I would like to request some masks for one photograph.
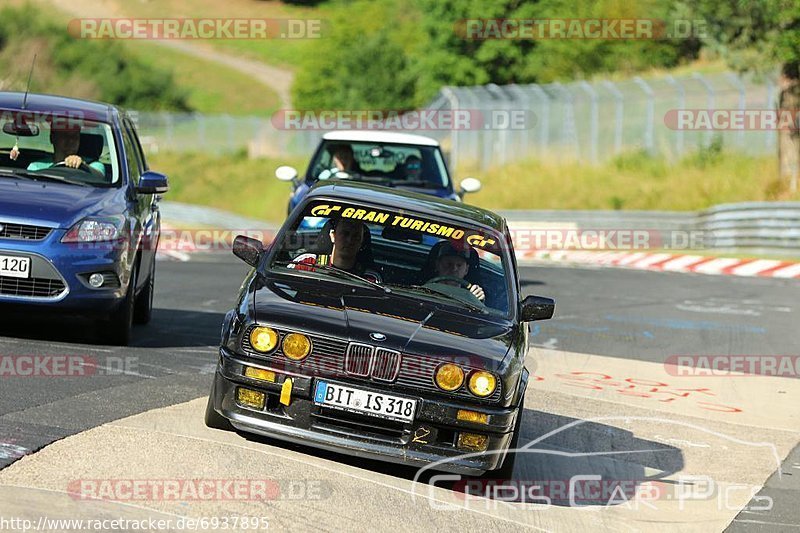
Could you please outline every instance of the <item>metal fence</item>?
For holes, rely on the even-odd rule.
[[[762,79],[744,78],[732,73],[679,77],[668,76],[646,80],[638,77],[630,80],[519,85],[464,87],[445,87],[426,109],[441,111],[465,110],[488,117],[499,112],[524,112],[524,127],[481,127],[412,131],[437,138],[442,144],[454,168],[464,165],[485,168],[524,159],[539,158],[580,161],[587,164],[597,164],[624,152],[642,150],[674,160],[717,140],[723,147],[750,154],[775,153],[777,140],[775,131],[696,131],[670,128],[664,123],[668,113],[683,109],[714,109],[735,110],[774,109],[778,100],[775,78]],[[198,151],[225,153],[247,150],[252,156],[271,155],[308,156],[324,131],[281,130],[275,127],[269,118],[140,112],[136,115],[147,151]]]

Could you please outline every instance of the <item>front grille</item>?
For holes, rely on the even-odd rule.
[[[312,424],[314,428],[345,435],[364,437],[395,443],[402,443],[406,431],[404,423],[396,421],[333,409],[322,408],[316,413],[312,413]]]
[[[345,371],[349,374],[361,377],[365,377],[370,374],[370,370],[374,348],[372,346],[356,343],[352,343],[348,345],[345,357]]]
[[[345,376],[369,381],[370,369],[364,370],[364,365],[369,365],[373,358],[371,356],[376,350],[370,345],[361,345],[329,337],[309,335],[313,345],[312,353],[304,360],[298,363],[288,360],[279,347],[269,354],[259,353],[252,348],[249,339],[250,331],[256,326],[252,325],[242,333],[241,343],[244,350],[248,355],[269,361],[271,366],[279,370],[283,368],[312,376],[333,378]],[[465,385],[457,391],[450,393],[443,392],[435,385],[434,376],[436,368],[445,361],[435,357],[405,353],[400,357],[398,353],[398,369],[395,374],[393,385],[440,394],[445,397],[456,398],[482,403],[497,403],[501,398],[501,383],[489,398],[478,398],[470,393]],[[359,347],[360,356],[351,358],[346,355],[352,346],[364,346],[363,352]],[[280,329],[276,329],[281,339],[290,331]],[[463,366],[466,375],[474,368]],[[374,365],[371,373],[375,379],[376,371]],[[380,357],[389,362],[388,354]],[[347,365],[353,365],[349,368],[360,374],[349,371]]]
[[[12,296],[49,298],[58,296],[64,291],[65,287],[64,283],[60,280],[55,279],[33,278],[24,279],[11,277],[0,276],[0,295]]]
[[[20,240],[41,240],[45,238],[49,235],[51,228],[39,226],[17,224],[0,222],[0,238],[4,238]]]
[[[397,377],[400,367],[401,356],[399,352],[389,350],[382,348],[377,348],[375,353],[371,375],[374,379],[389,382],[393,382]]]

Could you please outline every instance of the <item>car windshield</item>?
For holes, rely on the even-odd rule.
[[[311,163],[310,174],[313,179],[350,178],[392,186],[397,185],[424,188],[445,188],[449,186],[449,180],[443,157],[438,147],[407,144],[380,144],[365,142],[335,141],[324,141],[322,146]]]
[[[120,176],[115,144],[111,126],[105,123],[83,119],[14,111],[0,111],[0,173],[7,176],[11,174],[29,179],[54,180],[93,186],[112,186],[118,182]],[[78,155],[84,164],[78,168],[69,168],[62,162],[70,155]]]
[[[271,271],[315,278],[321,281],[355,284],[403,297],[459,308],[465,312],[509,318],[512,272],[502,234],[492,229],[388,208],[320,200],[308,204],[302,212],[287,225],[280,240],[276,242],[270,266]]]

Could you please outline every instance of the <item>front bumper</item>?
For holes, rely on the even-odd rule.
[[[270,369],[262,363],[220,349],[220,360],[212,392],[214,409],[230,421],[236,429],[278,439],[361,457],[421,467],[444,460],[431,468],[467,475],[478,475],[502,466],[520,408],[496,408],[457,402],[443,402],[440,398],[430,399],[415,393],[407,393],[376,388],[373,384],[336,378],[332,380],[362,388],[418,399],[417,413],[412,423],[396,422],[370,416],[353,414],[321,407],[312,401],[316,378],[291,374],[293,384],[290,403],[287,407],[279,402],[281,386],[286,373],[277,369],[278,383],[258,381],[243,376],[243,366]],[[267,397],[265,408],[260,410],[239,405],[236,400],[236,390],[240,386],[266,393]],[[456,447],[459,432],[477,433],[488,436],[488,448],[482,453]],[[488,424],[482,424],[457,420],[456,414],[460,408],[488,414]]]
[[[60,242],[66,230],[54,228],[45,239],[35,241],[0,239],[0,256],[28,257],[31,261],[30,278],[0,277],[0,305],[35,311],[54,311],[60,313],[73,313],[85,316],[100,316],[114,310],[123,299],[130,274],[130,247],[123,242],[88,245],[65,244]],[[95,272],[104,274],[108,281],[105,286],[95,289],[88,285],[88,276]]]

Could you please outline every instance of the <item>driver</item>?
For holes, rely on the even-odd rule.
[[[302,254],[293,260],[295,264],[288,267],[300,270],[314,270],[310,265],[331,265],[339,269],[353,273],[375,282],[382,282],[381,277],[366,254],[362,254],[365,237],[365,232],[369,231],[364,223],[356,220],[346,219],[339,219],[329,234],[333,247],[330,255],[309,253]]]
[[[483,303],[485,300],[485,292],[479,285],[470,283],[464,279],[469,271],[469,259],[474,252],[474,249],[468,245],[456,247],[450,242],[445,242],[439,249],[435,263],[435,269],[436,275],[433,279],[444,276],[451,279],[438,280],[437,283],[445,284],[455,286],[462,286]],[[460,284],[458,280],[464,280]]]
[[[356,173],[363,173],[356,162],[352,146],[348,144],[335,144],[328,147],[328,149],[332,155],[331,161],[333,165],[330,169],[326,169],[317,177],[322,180],[328,179],[339,172]]]
[[[80,156],[76,155],[80,145],[80,135],[81,129],[80,125],[72,123],[62,124],[51,123],[50,140],[54,148],[53,160],[49,161],[43,160],[31,162],[26,169],[31,171],[41,170],[53,167],[55,164],[63,162],[68,168],[78,169],[84,162]],[[105,168],[103,164],[96,160],[95,162],[87,163],[89,167],[105,175]]]

